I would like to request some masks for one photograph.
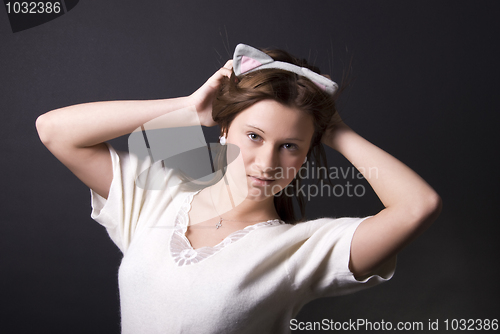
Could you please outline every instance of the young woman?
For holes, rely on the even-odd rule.
[[[433,222],[440,212],[441,202],[435,191],[410,168],[357,134],[341,120],[335,108],[337,85],[308,65],[279,50],[262,51],[241,44],[236,47],[234,56],[199,89],[187,97],[147,101],[120,101],[87,103],[54,110],[38,117],[36,125],[41,140],[51,152],[91,189],[93,210],[92,217],[104,226],[124,255],[119,271],[122,333],[289,333],[290,321],[304,304],[315,298],[345,294],[380,283],[392,277],[397,253]],[[168,126],[221,125],[222,159],[229,161],[222,176],[195,191],[183,188],[183,178],[172,170],[149,159],[142,160],[133,154],[116,152],[106,141],[132,132],[157,119],[166,117],[172,121]],[[324,157],[323,144],[340,152],[361,172],[376,168],[377,173],[364,175],[386,208],[373,216],[362,218],[324,218],[308,221],[298,221],[292,207],[292,197],[300,196],[298,189],[299,170],[313,157],[320,164]]]

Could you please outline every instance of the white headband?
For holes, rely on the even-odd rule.
[[[333,95],[338,88],[337,84],[331,80],[307,68],[291,64],[286,62],[276,61],[271,57],[265,53],[253,47],[243,44],[238,44],[235,49],[233,60],[233,69],[237,77],[261,69],[280,69],[298,74],[307,78],[313,82],[319,87],[329,94]]]

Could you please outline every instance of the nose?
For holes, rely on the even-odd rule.
[[[268,176],[272,176],[277,168],[278,168],[279,160],[278,152],[273,145],[263,145],[259,150],[256,155],[255,160],[256,165],[259,169],[258,173],[267,174]]]

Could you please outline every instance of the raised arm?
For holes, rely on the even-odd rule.
[[[35,123],[40,139],[47,148],[84,183],[100,195],[107,198],[113,175],[110,155],[104,142],[117,137],[128,134],[147,122],[163,115],[189,107],[195,109],[196,113],[175,113],[175,126],[183,126],[198,125],[211,126],[215,125],[211,115],[211,107],[213,96],[223,77],[231,74],[232,62],[228,61],[224,67],[220,69],[202,86],[194,93],[186,97],[167,99],[136,101],[113,101],[86,103],[57,109],[39,116]]]
[[[331,130],[326,132],[323,138],[323,143],[338,151],[345,157],[362,173],[374,190],[385,207],[378,214],[363,221],[355,232],[351,245],[350,269],[358,279],[371,274],[387,261],[394,257],[400,250],[414,239],[429,226],[438,216],[442,206],[440,197],[423,179],[407,166],[386,152],[371,143],[356,133],[336,116],[333,122],[337,125]],[[377,171],[369,174],[370,168]]]

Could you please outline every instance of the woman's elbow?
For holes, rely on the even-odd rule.
[[[44,115],[39,115],[35,122],[35,126],[39,137],[42,142],[43,143],[44,143],[46,139],[46,134],[45,136],[46,130],[45,132],[46,127],[46,123]]]
[[[440,213],[443,205],[441,197],[435,192],[432,193],[432,194],[428,196],[427,211],[427,215],[430,216],[435,216],[436,219],[439,215]]]
[[[440,196],[433,190],[432,192],[425,196],[425,197],[420,204],[415,206],[414,216],[417,218],[416,221],[420,228],[426,229],[435,221],[440,214],[443,206],[442,200]]]
[[[50,145],[51,133],[51,129],[53,126],[52,121],[50,116],[46,114],[41,114],[36,120],[35,124],[38,135],[42,143],[46,146]]]

